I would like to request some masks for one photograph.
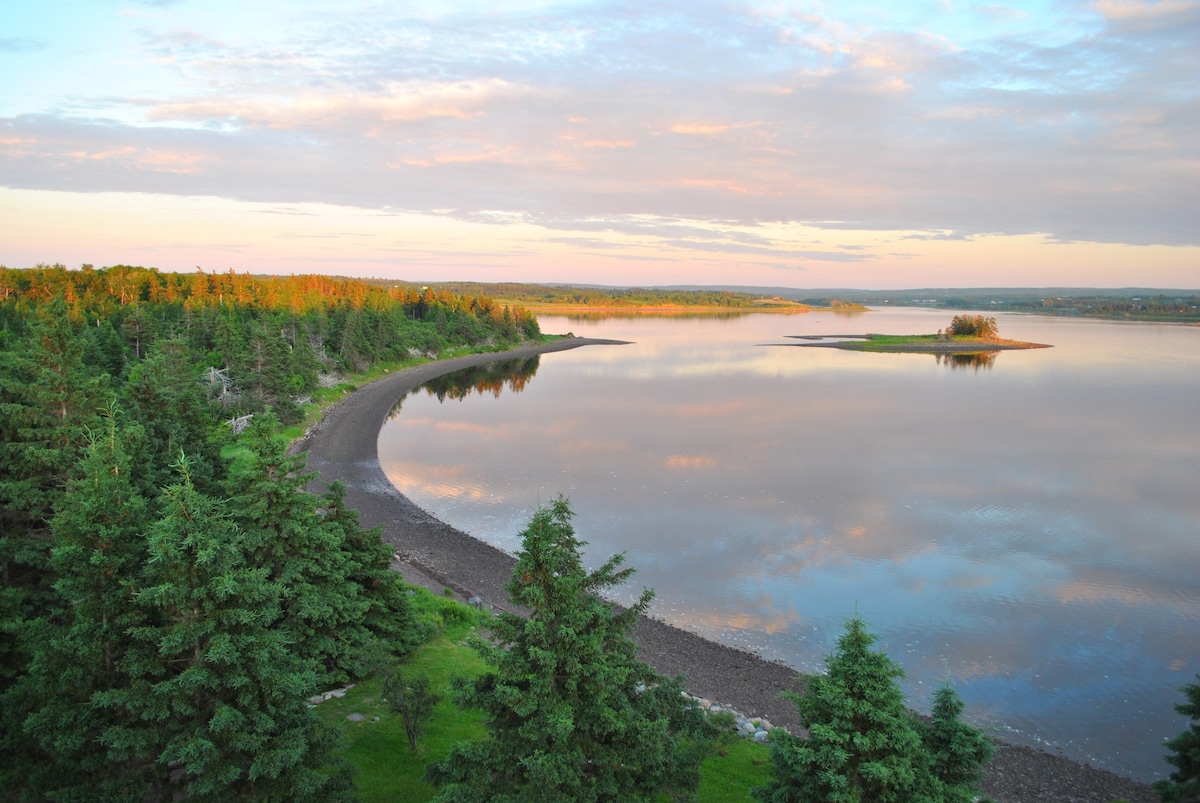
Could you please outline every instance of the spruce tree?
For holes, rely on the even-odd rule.
[[[140,473],[148,496],[173,482],[170,466],[180,451],[189,455],[192,483],[204,493],[216,493],[218,484],[224,479],[227,466],[220,453],[223,441],[214,430],[214,408],[207,400],[195,367],[191,364],[185,345],[179,340],[164,340],[154,344],[148,356],[133,368],[121,393],[124,403],[146,432],[147,440]]]
[[[129,631],[133,642],[120,663],[130,682],[124,687],[95,695],[97,704],[111,710],[116,721],[100,738],[110,755],[150,800],[169,800],[178,794],[195,801],[226,801],[235,799],[332,801],[349,798],[349,771],[332,756],[333,738],[304,702],[315,686],[310,664],[291,653],[286,635],[270,626],[279,618],[281,589],[269,580],[267,568],[246,565],[244,536],[219,501],[198,493],[186,474],[186,461],[181,461],[182,482],[164,490],[163,517],[149,528],[149,557],[135,601],[148,622]]]
[[[277,417],[287,424],[297,423],[302,413],[290,397],[292,387],[290,370],[291,356],[289,345],[283,336],[274,315],[264,314],[253,325],[253,331],[247,342],[239,372],[242,385],[252,399],[256,410],[271,405]]]
[[[66,614],[61,620],[43,621],[28,675],[19,683],[20,700],[32,709],[24,724],[24,731],[44,752],[44,758],[21,779],[23,787],[57,799],[123,800],[140,798],[140,790],[130,784],[121,769],[111,764],[98,738],[112,722],[108,712],[93,705],[94,694],[124,686],[128,679],[119,667],[130,643],[127,631],[144,623],[143,612],[132,603],[146,555],[144,530],[147,524],[147,505],[132,482],[131,462],[122,445],[123,438],[115,409],[107,420],[108,430],[95,434],[51,524],[54,534],[51,564],[57,576],[54,589]]]
[[[362,624],[373,636],[377,646],[396,656],[406,655],[424,641],[426,636],[410,603],[410,588],[398,573],[392,570],[393,548],[383,541],[380,527],[364,530],[359,524],[357,512],[345,506],[345,487],[335,480],[321,496],[321,524],[332,531],[346,554],[349,566],[348,579],[353,582],[369,606]]]
[[[796,705],[809,735],[804,739],[778,728],[771,733],[774,774],[768,786],[753,791],[756,798],[777,803],[820,800],[829,803],[941,803],[942,786],[933,774],[917,722],[906,708],[897,680],[904,675],[900,667],[883,653],[870,650],[877,637],[866,632],[862,618],[850,619],[833,656],[827,661],[827,674],[808,677],[805,694],[785,693]]]
[[[1187,699],[1186,703],[1175,704],[1175,711],[1190,718],[1189,726],[1179,735],[1164,744],[1171,751],[1166,760],[1175,768],[1167,779],[1155,782],[1153,787],[1165,803],[1195,803],[1200,800],[1200,682],[1185,685],[1182,689]]]
[[[931,760],[931,769],[943,788],[943,800],[947,803],[970,803],[980,798],[978,786],[982,776],[982,770],[993,754],[992,743],[983,732],[961,721],[960,717],[964,707],[962,700],[947,683],[935,692],[930,721],[924,727],[923,740]]]
[[[65,490],[68,476],[85,448],[87,431],[101,429],[101,412],[108,408],[112,395],[106,378],[88,369],[83,360],[85,340],[67,316],[65,304],[60,299],[40,307],[25,340],[26,348],[6,355],[0,363],[0,501],[0,567],[6,584],[21,586],[36,596],[49,592],[49,584],[44,582],[49,557],[50,539],[49,523],[54,505]]]
[[[374,640],[365,622],[371,609],[371,601],[351,576],[355,568],[349,556],[343,533],[323,522],[318,509],[320,499],[303,488],[316,475],[303,473],[304,457],[287,454],[285,442],[275,437],[276,419],[269,413],[258,414],[238,441],[249,450],[248,464],[231,478],[233,516],[242,529],[249,565],[265,570],[267,580],[279,587],[279,612],[270,626],[282,632],[296,654],[312,662],[319,684],[343,681],[362,674]]]
[[[649,666],[637,661],[629,632],[653,596],[647,590],[633,607],[620,611],[595,595],[626,580],[633,569],[619,569],[623,556],[615,556],[594,572],[584,570],[567,500],[562,498],[536,511],[523,536],[523,543],[508,591],[512,602],[531,611],[528,619],[503,612],[492,627],[493,643],[478,642],[476,647],[494,671],[472,682],[455,684],[454,694],[460,705],[479,708],[485,713],[489,735],[485,740],[456,745],[447,758],[430,768],[429,777],[442,788],[437,801],[609,801],[654,800],[661,792],[693,794],[698,785],[699,741],[705,726],[704,714],[681,696],[681,681],[662,678]]]
[[[88,431],[101,429],[100,413],[112,399],[106,378],[88,369],[83,360],[84,344],[61,299],[40,306],[23,339],[12,351],[0,352],[0,788],[20,782],[26,771],[29,746],[20,737],[28,702],[10,696],[28,669],[34,647],[45,638],[44,627],[64,612],[52,588],[54,575],[50,567],[51,527],[54,507],[66,489],[69,476],[86,446]]]

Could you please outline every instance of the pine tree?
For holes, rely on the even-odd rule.
[[[48,523],[53,514],[53,506],[66,488],[67,478],[85,448],[87,430],[101,428],[100,414],[113,398],[106,379],[87,369],[83,360],[85,337],[80,336],[67,316],[64,302],[57,300],[38,309],[38,316],[29,330],[27,350],[8,355],[0,365],[0,412],[3,416],[0,450],[0,520],[3,524],[3,543],[0,554],[5,582],[34,586],[40,584],[49,556],[50,536]]]
[[[85,447],[88,431],[101,429],[100,413],[112,399],[106,379],[88,370],[83,361],[84,341],[68,317],[65,304],[60,300],[39,307],[22,343],[11,352],[0,352],[0,787],[20,778],[28,748],[20,737],[27,704],[8,696],[27,671],[34,646],[44,638],[43,628],[63,611],[53,591],[53,573],[50,567],[51,521],[55,504],[66,490],[68,478]]]
[[[962,700],[947,683],[935,692],[930,721],[924,729],[923,740],[932,762],[932,771],[943,787],[943,800],[947,803],[967,803],[979,799],[978,786],[982,776],[982,770],[993,754],[992,744],[983,732],[961,721],[960,717],[964,707]]]
[[[147,442],[141,470],[146,494],[155,493],[172,482],[170,465],[181,450],[189,456],[191,481],[204,493],[215,493],[219,482],[224,479],[227,466],[220,453],[222,442],[212,427],[215,417],[183,343],[176,340],[164,340],[155,344],[148,356],[131,371],[121,395],[131,414],[146,432]]]
[[[333,482],[321,497],[321,523],[334,533],[349,562],[348,579],[355,584],[369,605],[362,624],[374,637],[376,645],[397,656],[406,655],[425,640],[425,634],[410,604],[409,587],[398,572],[392,571],[393,549],[383,541],[380,527],[365,530],[359,525],[357,512],[346,507],[344,486],[339,482]]]
[[[112,760],[121,763],[150,800],[167,800],[180,793],[195,801],[226,801],[235,799],[327,801],[349,799],[348,771],[332,757],[333,738],[304,702],[315,686],[309,664],[293,655],[283,632],[270,628],[280,615],[280,588],[268,579],[268,569],[246,565],[243,535],[218,501],[200,494],[190,482],[181,461],[182,482],[164,490],[164,517],[151,527],[143,584],[135,599],[149,623],[130,629],[133,643],[119,666],[129,677],[128,686],[97,694],[96,701],[120,720],[101,736]]]
[[[785,693],[796,705],[809,735],[803,739],[780,729],[771,732],[773,779],[766,787],[753,790],[756,798],[777,803],[818,800],[828,803],[913,803],[942,801],[941,785],[934,776],[914,717],[907,711],[897,681],[904,673],[886,654],[869,649],[877,637],[867,633],[861,617],[850,620],[834,655],[827,661],[827,674],[809,677],[805,694]]]
[[[144,530],[147,523],[147,504],[133,484],[130,459],[121,445],[126,435],[118,427],[118,411],[112,410],[107,418],[108,430],[94,435],[51,524],[55,536],[50,563],[56,574],[55,591],[66,614],[62,620],[43,622],[28,674],[21,681],[18,698],[32,709],[23,729],[44,751],[45,760],[30,768],[22,780],[25,787],[59,799],[117,800],[140,799],[140,790],[130,786],[120,769],[111,765],[98,737],[112,723],[108,712],[92,705],[94,694],[124,686],[127,680],[119,666],[129,646],[128,629],[144,624],[144,616],[133,600],[146,554]]]
[[[698,787],[699,737],[704,727],[704,715],[681,696],[681,682],[659,677],[650,666],[637,661],[629,632],[652,598],[647,590],[635,606],[619,612],[595,595],[626,580],[633,569],[619,569],[623,556],[615,556],[594,572],[584,571],[580,554],[583,543],[574,536],[568,502],[560,497],[548,507],[537,510],[523,536],[523,546],[508,590],[512,603],[532,610],[528,619],[502,613],[491,630],[495,644],[478,642],[476,648],[495,671],[473,682],[457,684],[454,693],[460,705],[483,709],[490,735],[486,740],[456,745],[446,759],[431,767],[428,776],[441,787],[438,801],[606,801],[653,800],[662,792],[690,794]]]
[[[1186,730],[1165,743],[1170,753],[1165,759],[1175,768],[1167,779],[1154,782],[1154,789],[1165,803],[1197,803],[1200,799],[1200,682],[1185,685],[1182,689],[1187,699],[1186,703],[1175,704],[1175,710],[1191,720]]]
[[[243,532],[249,565],[265,569],[267,580],[278,587],[280,594],[278,617],[269,626],[279,629],[293,646],[294,653],[312,662],[319,683],[327,684],[361,675],[374,640],[365,624],[372,602],[350,575],[355,570],[341,532],[323,522],[318,509],[320,499],[303,488],[316,475],[303,473],[304,457],[287,454],[285,442],[275,437],[276,420],[270,413],[258,414],[238,441],[250,451],[248,465],[231,479],[233,513]]]

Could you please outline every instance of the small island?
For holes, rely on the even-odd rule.
[[[796,345],[845,349],[857,351],[936,354],[963,354],[1009,350],[1049,348],[1049,345],[1000,338],[995,317],[956,315],[947,328],[934,334],[912,335],[791,335],[787,337],[813,342]]]

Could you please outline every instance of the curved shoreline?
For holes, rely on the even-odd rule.
[[[378,460],[378,435],[397,398],[430,380],[454,371],[502,359],[530,357],[590,345],[620,345],[624,341],[572,338],[500,352],[468,355],[404,369],[359,388],[327,409],[321,420],[292,445],[291,451],[306,452],[307,468],[319,474],[312,484],[317,490],[336,480],[346,485],[346,506],[358,512],[361,526],[382,528],[383,536],[404,563],[464,597],[478,596],[497,608],[510,610],[504,588],[515,564],[515,558],[451,526],[420,509],[389,482]],[[639,657],[667,676],[686,673],[689,692],[792,729],[800,724],[795,706],[779,697],[780,690],[802,690],[795,670],[744,651],[720,644],[655,619],[643,616],[633,634],[639,648]],[[982,790],[1000,803],[1053,802],[1107,803],[1122,797],[1133,803],[1155,803],[1158,799],[1148,785],[1032,748],[998,743],[995,756],[988,768]]]

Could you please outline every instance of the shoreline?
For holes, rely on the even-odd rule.
[[[345,484],[347,508],[358,511],[360,525],[368,529],[378,526],[400,561],[403,576],[422,575],[428,584],[451,589],[462,598],[479,597],[496,609],[511,610],[504,588],[510,577],[516,558],[443,522],[418,507],[390,484],[379,463],[377,445],[379,431],[400,396],[446,373],[502,359],[529,357],[591,345],[623,345],[624,341],[583,338],[566,338],[546,343],[435,361],[397,371],[357,389],[326,409],[322,418],[288,449],[305,453],[307,470],[318,473],[311,486],[320,490],[336,479]],[[778,695],[783,690],[802,691],[796,670],[746,651],[723,645],[651,617],[641,617],[632,635],[639,648],[638,657],[669,677],[686,673],[688,692],[793,730],[800,724],[795,706]],[[1000,803],[1053,802],[1109,803],[1119,797],[1134,803],[1157,803],[1158,797],[1146,784],[1036,749],[996,741],[996,752],[985,773],[982,791]]]

